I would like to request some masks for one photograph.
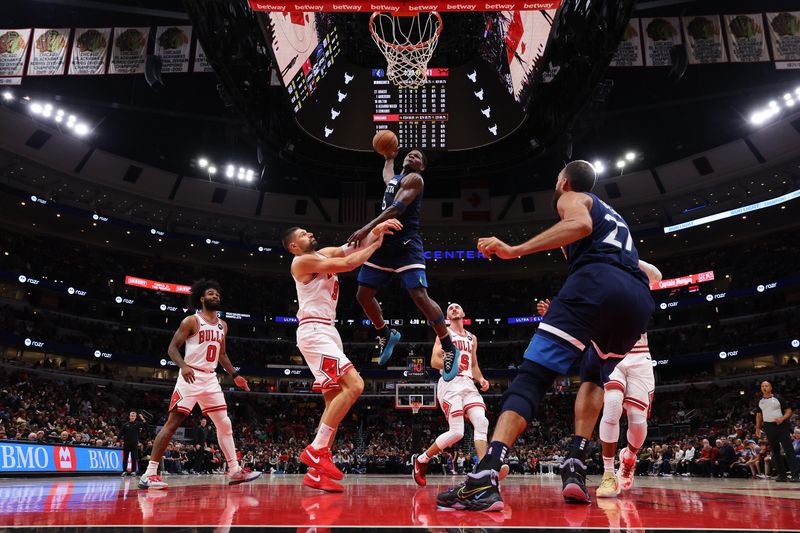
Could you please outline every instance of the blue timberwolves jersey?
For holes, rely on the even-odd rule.
[[[593,194],[585,193],[592,198],[591,216],[592,222],[592,234],[565,247],[565,253],[567,257],[569,273],[570,274],[587,265],[600,263],[615,266],[630,273],[647,285],[647,276],[639,268],[639,260],[638,253],[627,225],[623,218],[610,206]]]
[[[397,240],[403,238],[407,238],[418,233],[420,228],[420,215],[423,192],[422,190],[416,197],[397,218],[402,223],[403,227],[402,231],[392,236],[386,236],[384,241]],[[401,175],[395,175],[387,184],[382,203],[382,210],[386,209],[394,202],[395,196],[401,185],[401,183],[405,176]]]

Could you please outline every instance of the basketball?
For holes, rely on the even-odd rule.
[[[399,141],[395,133],[389,130],[383,130],[376,133],[372,142],[374,150],[378,153],[385,156],[393,154],[399,148]]]

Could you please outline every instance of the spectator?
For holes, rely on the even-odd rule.
[[[731,466],[737,461],[736,452],[729,439],[723,437],[720,441],[718,457],[715,463],[715,468],[714,475],[718,477],[726,477],[730,474]]]

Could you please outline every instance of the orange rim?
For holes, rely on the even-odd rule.
[[[374,23],[376,16],[380,15],[383,12],[373,12],[370,18],[369,28],[374,38],[381,43],[381,44],[396,50],[405,51],[413,50],[425,47],[441,35],[443,23],[441,15],[436,11],[432,11],[431,14],[435,15],[438,20],[438,26],[434,36],[416,45],[397,45],[399,44],[389,42],[380,37],[375,30]],[[396,16],[390,13],[392,17]],[[418,14],[414,16],[420,16]]]

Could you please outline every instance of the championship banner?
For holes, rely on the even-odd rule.
[[[674,46],[682,43],[679,21],[677,17],[661,17],[657,18],[641,18],[641,25],[644,37],[645,59],[646,66],[671,66],[670,49]]]
[[[681,17],[687,41],[687,51],[690,64],[702,64],[727,62],[727,56],[724,44],[722,40],[722,33],[719,14],[702,16]]]
[[[669,289],[701,283],[715,280],[714,271],[707,271],[709,272],[698,273],[680,277],[658,281],[650,284],[651,290],[656,290]]]
[[[260,0],[249,0],[250,7],[255,11],[274,12],[371,12],[379,11],[393,13],[412,13],[438,11],[468,12],[473,11],[532,11],[557,9],[560,5],[561,0],[543,1],[529,1],[509,0],[502,2],[423,2],[416,0],[386,0],[378,2],[310,2],[306,3]]]
[[[760,12],[755,14],[724,15],[725,26],[729,48],[731,62],[766,62],[770,59],[767,47],[763,22],[763,16]]]
[[[800,60],[800,12],[782,12],[778,13],[766,13],[770,32],[774,61],[795,61]]]
[[[106,71],[106,60],[108,53],[111,34],[111,28],[76,28],[73,34],[72,49],[69,66],[68,75],[104,75]]]
[[[33,43],[27,70],[27,76],[37,76],[60,75],[64,74],[66,66],[66,54],[70,28],[52,29],[35,28],[33,32]]]
[[[31,29],[10,29],[6,30],[0,30],[0,80],[4,78],[19,78],[23,75],[25,63],[27,48],[30,41]]]
[[[209,63],[206,55],[199,41],[197,41],[196,45],[192,71],[196,73],[209,73],[214,72],[213,67]]]
[[[161,26],[157,28],[155,46],[155,54],[161,58],[162,62],[162,73],[187,73],[189,69],[190,52],[192,31],[192,26]]]
[[[115,27],[110,64],[109,69],[109,74],[140,74],[144,72],[144,68],[148,41],[150,32],[150,28],[146,27]]]
[[[191,287],[189,286],[150,280],[126,275],[125,280],[125,284],[137,287],[163,292],[167,292],[183,294],[191,294]]]
[[[609,66],[622,67],[643,66],[644,62],[643,51],[641,41],[641,20],[637,18],[632,18],[626,28],[621,41]]]

